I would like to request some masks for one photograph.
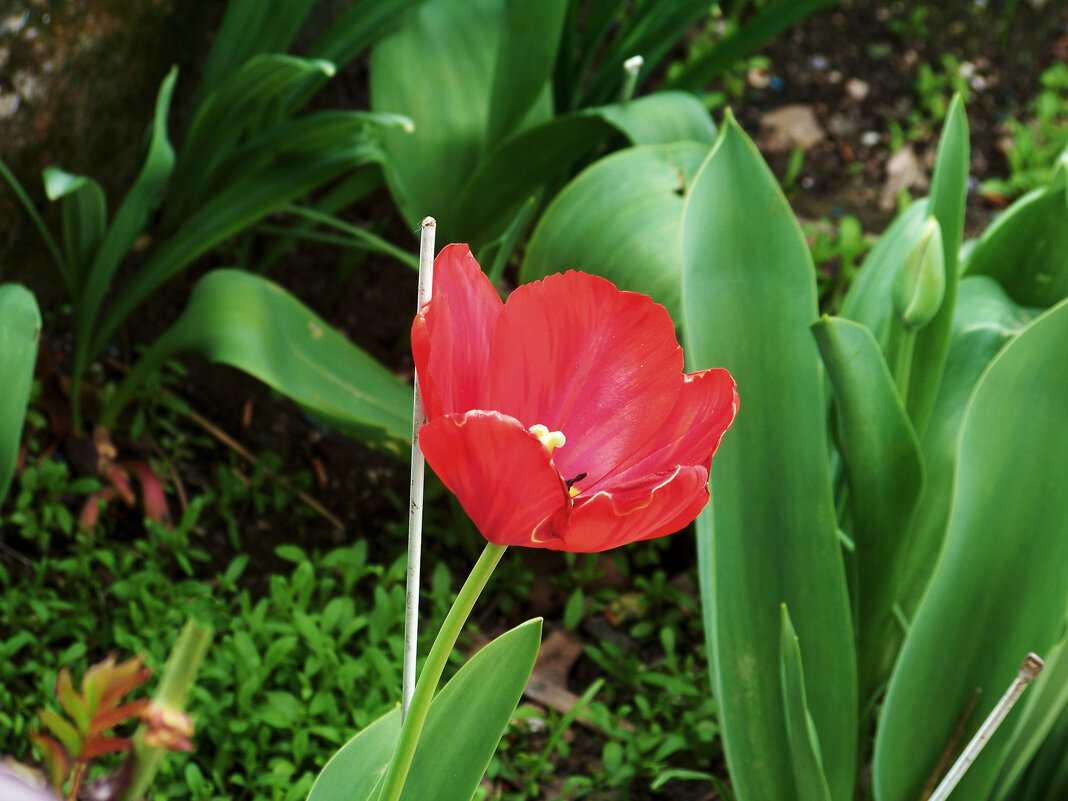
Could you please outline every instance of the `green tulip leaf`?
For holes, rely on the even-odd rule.
[[[3,377],[4,391],[0,395],[0,503],[5,498],[14,474],[32,382],[42,324],[39,308],[34,295],[23,286],[15,284],[0,285],[0,373]]]
[[[1032,315],[1016,305],[994,281],[978,275],[961,280],[946,365],[932,414],[921,444],[926,472],[924,491],[912,523],[900,598],[901,606],[908,617],[912,616],[929,581],[943,543],[951,503],[961,427],[968,401],[982,373],[993,359],[1032,319]]]
[[[1068,634],[1065,634],[1046,659],[1043,671],[1028,690],[1023,705],[1023,709],[994,792],[991,797],[1000,801],[1008,796],[1038,752],[1043,746],[1060,717],[1068,710]]]
[[[711,146],[716,142],[716,129],[707,110],[694,95],[682,92],[658,92],[628,102],[589,109],[589,113],[599,115],[627,137],[633,145],[667,144],[686,141],[699,142]]]
[[[370,83],[372,108],[376,111],[399,113],[412,117],[415,133],[390,132],[385,138],[387,182],[404,220],[415,228],[426,215],[436,216],[440,231],[453,231],[447,220],[462,186],[477,167],[486,150],[490,100],[505,23],[506,4],[501,0],[472,0],[460,4],[450,0],[429,0],[408,13],[400,26],[372,49]]]
[[[47,196],[51,201],[61,201],[64,249],[71,274],[75,297],[80,293],[90,266],[106,231],[106,197],[99,183],[89,177],[69,174],[56,167],[47,167],[42,174]]]
[[[445,215],[437,215],[439,228],[457,231],[456,239],[470,241],[476,250],[504,233],[522,207],[546,182],[565,177],[570,165],[592,150],[610,134],[611,128],[599,117],[581,112],[560,116],[512,136],[490,154],[484,156],[460,190],[459,195],[443,208]]]
[[[252,57],[232,74],[197,107],[182,143],[175,178],[168,197],[167,220],[173,221],[187,215],[189,209],[203,201],[205,186],[222,159],[245,138],[275,124],[279,99],[315,76],[332,76],[335,68],[330,62],[310,60],[279,54],[265,54]]]
[[[279,54],[287,51],[316,0],[232,0],[228,4],[211,50],[206,60],[194,107],[200,107],[208,97],[250,61],[260,54]]]
[[[76,349],[74,370],[76,382],[92,354],[91,335],[101,306],[111,284],[119,265],[147,224],[171,175],[176,157],[167,135],[167,117],[177,77],[177,69],[173,68],[162,83],[157,99],[147,156],[138,177],[119,207],[85,277],[82,294],[76,299],[77,311]]]
[[[401,23],[407,11],[425,1],[423,0],[353,0],[330,26],[307,50],[309,57],[325,59],[334,63],[340,68],[349,63]]]
[[[1046,308],[1068,296],[1068,152],[1062,156],[1050,186],[1036,190],[1019,199],[994,221],[973,248],[964,266],[965,275],[986,275],[998,281],[1015,301],[1021,305]]]
[[[472,657],[435,698],[430,708],[400,799],[404,801],[470,801],[519,702],[534,665],[541,639],[542,621],[538,618],[526,622],[500,636]]]
[[[855,548],[857,572],[857,608],[855,612],[862,705],[870,700],[889,671],[900,639],[892,609],[897,598],[906,552],[906,534],[923,487],[924,468],[919,443],[874,335],[863,325],[839,318],[824,317],[812,326],[834,393],[835,437],[848,479],[851,533]]]
[[[532,235],[520,275],[524,283],[558,272],[575,269],[602,275],[622,288],[647,294],[667,307],[674,320],[681,320],[680,292],[682,253],[681,237],[682,213],[686,194],[709,149],[694,142],[682,142],[671,145],[652,145],[625,149],[595,162],[571,182],[551,203]]]
[[[807,704],[800,647],[787,607],[782,604],[782,623],[780,672],[784,707],[786,711],[789,742],[798,801],[830,801],[831,797],[822,766],[817,734]]]
[[[699,525],[699,537],[713,536],[700,553],[712,563],[699,568],[712,587],[701,590],[711,601],[709,636],[711,668],[729,770],[739,800],[792,801],[797,798],[793,772],[782,769],[792,762],[779,670],[782,603],[789,607],[810,681],[807,698],[832,799],[844,801],[852,797],[856,756],[857,691],[852,622],[829,477],[826,422],[819,353],[808,327],[818,318],[814,272],[808,248],[778,183],[751,142],[728,112],[719,140],[695,179],[683,215],[682,330],[690,369],[725,367],[731,371],[739,386],[740,412],[712,463],[710,518]]]
[[[680,141],[712,142],[714,130],[707,113],[694,98],[678,93],[663,97],[658,95],[624,104],[591,108],[559,116],[514,135],[482,159],[477,169],[465,183],[458,199],[450,208],[456,209],[446,219],[451,227],[459,232],[458,238],[482,245],[502,234],[525,202],[548,182],[564,177],[575,162],[591,152],[614,132],[622,133],[634,144],[667,144]]]
[[[377,785],[384,775],[394,750],[400,731],[400,709],[397,707],[368,726],[347,742],[326,764],[316,778],[306,801],[369,801],[374,794]]]
[[[350,435],[399,457],[410,437],[412,389],[280,287],[259,276],[241,271],[224,269],[212,271],[198,281],[185,311],[168,331],[146,352],[103,411],[100,423],[110,428],[135,389],[160,362],[181,353],[198,353],[212,361],[227,364],[252,375],[302,406],[309,414]]]
[[[889,684],[876,737],[873,771],[874,792],[879,801],[912,801],[919,796],[978,690],[982,693],[967,720],[962,742],[969,739],[1016,675],[1023,657],[1032,651],[1046,657],[1063,633],[1068,569],[1068,493],[1064,493],[1064,478],[1068,473],[1068,426],[1064,425],[1068,392],[1068,304],[1067,300],[1036,319],[996,356],[980,379],[966,410],[961,434],[953,498],[945,542],[931,584],[920,605]],[[1016,708],[989,741],[954,792],[954,801],[986,800],[1006,756],[1006,748],[1020,712]]]
[[[542,94],[552,74],[568,5],[567,0],[513,0],[506,5],[504,28],[500,43],[489,100],[487,141],[491,146],[505,138],[518,128]]]
[[[258,222],[291,201],[304,196],[355,167],[381,160],[381,152],[378,145],[347,137],[311,153],[304,152],[305,141],[298,136],[292,142],[295,152],[276,153],[274,158],[267,166],[244,179],[225,186],[195,211],[173,235],[160,245],[117,295],[94,335],[90,351],[95,354],[99,352],[129,314],[160,286],[178,275],[184,268],[216,246]]]
[[[475,654],[433,699],[401,797],[423,801],[470,801],[521,697],[536,658],[541,636],[541,619],[533,619],[501,635]],[[309,794],[307,801],[367,801],[375,796],[376,784],[384,775],[400,733],[400,709],[395,709],[355,736],[339,750],[323,768]]]

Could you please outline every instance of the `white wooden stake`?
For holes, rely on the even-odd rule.
[[[419,446],[419,433],[425,417],[425,410],[416,373],[414,392],[408,549],[401,714],[402,721],[408,710],[415,688],[418,629],[418,609],[420,574],[422,517],[424,490],[424,474],[425,462]],[[436,221],[431,217],[427,217],[422,221],[419,259],[418,310],[431,300]]]
[[[1017,676],[954,764],[930,797],[928,801],[945,801],[1004,719],[1029,683],[1037,677],[1044,665],[1042,660],[1033,652],[1025,657]]]
[[[638,75],[644,63],[644,58],[640,55],[636,55],[627,59],[623,64],[624,74],[624,81],[621,91],[621,102],[625,104],[631,100],[636,86]]]

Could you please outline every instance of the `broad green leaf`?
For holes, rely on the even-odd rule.
[[[61,201],[64,244],[67,262],[71,271],[74,295],[79,294],[106,228],[106,200],[102,187],[94,180],[86,176],[75,176],[55,167],[47,167],[43,173],[46,194],[51,201]]]
[[[335,68],[330,62],[309,60],[278,54],[257,55],[240,67],[198,105],[185,135],[178,158],[179,166],[168,198],[167,219],[171,223],[184,216],[191,207],[203,202],[205,188],[220,163],[243,138],[274,125],[280,98],[314,75],[332,76]]]
[[[405,13],[425,0],[353,0],[330,26],[308,49],[307,56],[328,60],[341,67],[346,65],[403,21]]]
[[[501,235],[522,205],[546,183],[564,177],[574,163],[591,152],[616,130],[635,144],[667,144],[679,141],[713,142],[714,130],[707,113],[692,97],[674,94],[662,99],[657,96],[624,104],[592,108],[560,116],[512,136],[480,161],[477,169],[465,183],[444,224],[439,216],[438,223],[458,232],[458,238],[482,245]]]
[[[400,711],[399,706],[372,723],[347,742],[326,764],[317,776],[306,801],[369,801],[386,770],[400,732]]]
[[[900,601],[905,613],[910,616],[914,613],[934,569],[943,543],[953,490],[953,484],[961,427],[967,402],[984,370],[1001,349],[1032,319],[1032,315],[1017,306],[993,280],[978,276],[961,280],[946,365],[930,421],[921,442],[926,473],[924,489],[908,538],[908,551]]]
[[[782,767],[791,763],[779,673],[781,604],[787,603],[800,638],[803,660],[811,682],[806,691],[833,800],[851,799],[854,779],[857,694],[852,624],[830,485],[825,414],[818,349],[808,327],[817,319],[816,287],[809,250],[777,182],[750,141],[729,113],[717,144],[694,180],[683,216],[682,327],[690,369],[726,366],[738,382],[741,412],[712,463],[710,516],[713,545],[703,550],[714,563],[701,574],[712,576],[711,666],[729,769],[740,801],[792,801],[797,798],[794,777]]]
[[[964,266],[965,275],[985,275],[996,279],[1016,302],[1022,305],[1046,308],[1068,296],[1068,153],[1061,158],[1050,186],[1030,193],[1019,199],[994,221],[973,248]]]
[[[992,798],[1000,800],[1006,798],[1043,745],[1060,717],[1068,710],[1068,634],[1066,634],[1047,657],[1043,671],[1027,692],[1027,696],[1022,700],[1023,709]]]
[[[305,408],[310,414],[348,434],[392,454],[400,455],[410,436],[411,388],[350,342],[282,288],[258,276],[237,270],[214,270],[199,280],[181,317],[142,357],[102,414],[101,423],[110,428],[134,389],[163,361],[181,353],[198,353],[212,361],[224,363],[250,374]]]
[[[862,324],[871,331],[886,353],[895,316],[892,297],[895,282],[908,257],[922,237],[926,220],[929,216],[929,202],[925,199],[914,203],[887,228],[866,256],[856,277],[844,298],[839,312],[840,316]]]
[[[463,184],[458,196],[442,207],[445,213],[437,215],[439,229],[457,231],[456,239],[470,241],[475,249],[501,235],[526,201],[546,182],[562,178],[575,161],[591,151],[610,134],[612,129],[601,118],[580,112],[561,116],[511,137],[493,152],[480,160],[475,170]]]
[[[1068,761],[1064,758],[1068,750],[1068,709],[1061,715],[1021,779],[1020,783],[1008,796],[1009,801],[1050,801],[1068,798]]]
[[[382,115],[365,112],[325,111],[302,116],[275,126],[254,137],[225,155],[211,175],[204,175],[200,185],[206,199],[211,195],[247,179],[253,179],[277,161],[297,162],[337,147],[340,142],[363,142],[365,147],[371,148],[370,133],[379,126],[409,128],[411,121],[396,115]],[[381,160],[380,152],[374,151],[374,160]]]
[[[956,729],[977,688],[982,692],[962,734],[968,739],[1016,675],[1021,661],[1030,650],[1046,657],[1063,632],[1068,591],[1068,493],[1064,493],[1064,478],[1068,473],[1068,427],[1064,423],[1068,406],[1068,304],[1067,300],[1035,320],[1001,351],[983,374],[965,411],[953,498],[945,544],[933,578],[906,639],[887,692],[876,738],[873,779],[878,801],[912,801],[916,799]],[[991,738],[954,793],[954,801],[986,800],[1005,757],[1006,745],[1019,714],[1017,708]]]
[[[892,608],[897,599],[906,553],[906,534],[923,487],[924,469],[919,443],[874,336],[864,326],[844,319],[824,317],[812,326],[834,393],[835,440],[848,477],[850,519],[857,569],[857,607],[854,611],[857,639],[861,705],[867,704],[889,671],[900,639]]]
[[[246,229],[292,200],[303,196],[358,165],[379,160],[380,152],[377,146],[343,141],[312,154],[280,154],[270,166],[245,180],[228,186],[210,199],[191,216],[178,231],[161,245],[121,291],[102,320],[92,340],[91,353],[98,353],[129,313],[162,284],[171,279],[196,259],[222,242]]]
[[[536,659],[541,638],[542,620],[538,618],[526,622],[502,635],[474,655],[435,698],[430,708],[401,796],[401,801],[470,801],[520,700]]]
[[[943,241],[945,278],[942,308],[934,318],[917,333],[913,354],[906,406],[915,429],[921,436],[927,425],[945,364],[959,283],[958,252],[961,246],[968,176],[969,154],[968,127],[962,100],[958,93],[951,102],[940,139],[931,182],[929,212],[938,221]]]
[[[437,217],[440,231],[448,230],[442,220],[453,207],[461,186],[475,169],[485,150],[493,77],[504,28],[505,8],[504,0],[470,0],[461,4],[450,0],[429,0],[407,14],[401,26],[372,49],[370,82],[372,109],[378,111],[405,114],[415,122],[414,134],[392,132],[383,139],[388,156],[386,179],[402,216],[413,228],[428,214]]]
[[[157,99],[148,152],[140,173],[118,209],[92,264],[81,295],[76,301],[77,336],[73,379],[78,383],[89,359],[95,354],[90,345],[90,339],[101,305],[119,265],[145,227],[172,172],[175,156],[167,135],[167,116],[177,77],[177,71],[174,67],[162,83]]]
[[[787,605],[782,604],[782,619],[780,672],[783,702],[786,713],[789,743],[798,801],[830,801],[831,796],[823,770],[818,739],[807,704],[801,653],[797,636],[789,616]]]
[[[500,42],[489,100],[487,141],[491,146],[507,137],[527,116],[542,93],[552,73],[569,0],[512,0],[506,4],[503,31]]]
[[[504,633],[475,654],[436,695],[430,708],[401,797],[423,801],[470,801],[520,698],[536,658],[541,635],[541,619],[534,619]],[[391,712],[354,737],[324,766],[306,801],[365,801],[372,797],[376,784],[384,774],[400,732],[399,708]]]
[[[601,116],[624,135],[634,145],[666,144],[685,141],[699,142],[711,146],[716,141],[716,130],[708,112],[695,96],[681,92],[658,92],[628,102],[589,109],[588,113]]]
[[[681,320],[680,293],[682,253],[681,232],[683,207],[687,191],[710,149],[693,141],[629,148],[600,159],[575,178],[552,202],[538,224],[527,248],[520,276],[524,283],[558,272],[575,269],[605,276],[622,288],[647,294],[667,307],[674,320]]]
[[[0,374],[3,378],[4,391],[0,395],[0,503],[5,498],[14,473],[33,376],[41,330],[41,317],[34,295],[25,287],[15,284],[0,285]]]
[[[194,107],[199,107],[205,99],[251,59],[260,54],[285,53],[316,0],[230,0],[206,62]]]

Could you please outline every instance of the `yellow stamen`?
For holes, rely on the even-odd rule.
[[[566,444],[566,439],[563,433],[558,431],[551,431],[545,426],[541,424],[535,424],[529,428],[529,431],[536,436],[543,445],[551,454],[556,447],[561,447]]]
[[[572,485],[569,489],[570,496],[573,498],[579,495],[581,491],[578,487]]]

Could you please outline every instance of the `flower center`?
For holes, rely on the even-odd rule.
[[[566,443],[566,437],[561,431],[551,431],[545,426],[541,424],[535,424],[528,429],[530,433],[534,434],[548,451],[550,455],[556,447],[563,447]],[[583,479],[587,476],[587,473],[581,473],[574,478],[567,481],[566,485],[570,495],[573,498],[580,494],[581,490],[572,484]]]
[[[550,455],[556,447],[561,447],[566,444],[566,439],[563,433],[559,431],[551,431],[545,426],[541,424],[536,424],[527,429],[537,437],[544,447],[549,451]]]

